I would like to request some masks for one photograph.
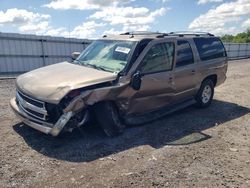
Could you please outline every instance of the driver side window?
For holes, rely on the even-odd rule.
[[[174,57],[174,43],[172,42],[169,42],[165,43],[160,43],[153,46],[148,52],[145,56],[142,62],[141,72],[145,74],[153,73],[171,70],[172,68]]]

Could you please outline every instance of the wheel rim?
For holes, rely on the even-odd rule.
[[[212,90],[210,86],[208,85],[206,85],[203,90],[202,95],[202,102],[204,103],[208,103],[210,99],[212,94]]]

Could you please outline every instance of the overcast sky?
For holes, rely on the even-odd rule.
[[[207,31],[218,35],[227,34],[233,34],[244,31],[250,27],[250,0],[0,0],[0,32],[8,32],[32,34],[46,35],[83,38],[97,38],[104,34],[114,34],[126,31],[156,31],[163,32],[192,30]]]

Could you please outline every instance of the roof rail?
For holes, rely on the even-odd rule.
[[[214,35],[208,32],[203,32],[189,31],[179,31],[177,32],[171,32],[167,34],[172,35],[179,35],[181,37],[189,35],[201,36],[204,35],[210,36],[214,36]]]
[[[130,32],[127,32],[119,34],[122,35],[154,35],[163,34],[159,32],[155,32],[141,31],[134,31]]]
[[[169,36],[176,36],[180,37],[189,36],[198,36],[196,37],[203,36],[214,36],[214,35],[208,32],[204,32],[188,31],[181,31],[166,33],[157,32],[141,31],[133,31],[131,32],[127,32],[119,34],[122,35],[130,35],[131,39],[132,37],[133,39],[134,35],[152,35],[156,37],[157,38],[163,38]]]

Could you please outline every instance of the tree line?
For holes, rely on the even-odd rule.
[[[249,43],[250,41],[250,29],[247,29],[245,32],[239,33],[238,34],[234,36],[235,35],[229,35],[227,34],[221,37],[221,40],[224,42],[240,43]]]

